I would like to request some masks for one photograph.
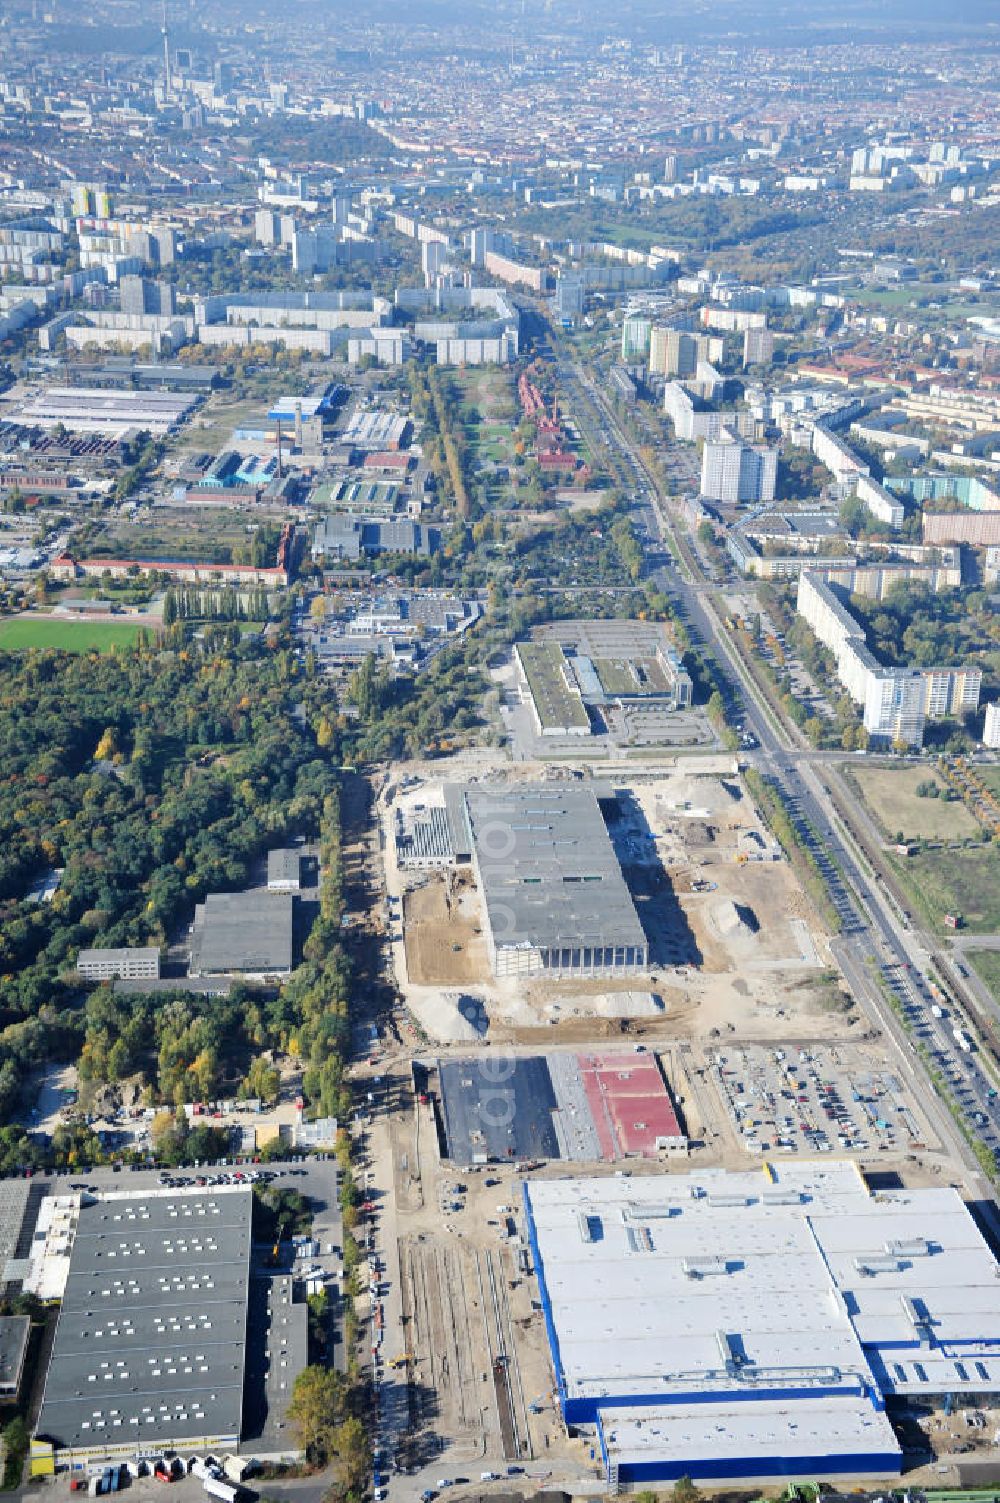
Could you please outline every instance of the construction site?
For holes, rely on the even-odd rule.
[[[491,962],[482,896],[472,863],[458,864],[450,854],[417,870],[399,865],[393,823],[408,806],[407,824],[445,806],[445,784],[414,773],[383,795],[387,917],[395,978],[407,1005],[431,1039],[457,1043],[477,1040],[483,1029],[469,1022],[470,1000],[487,1020],[491,1041],[518,1040],[523,1030],[588,1023],[612,1032],[621,1021],[654,1037],[694,1036],[732,1029],[778,1038],[787,1031],[789,1017],[807,1012],[818,1037],[851,1028],[849,1000],[829,985],[830,951],[821,923],[729,761],[691,770],[650,773],[627,780],[593,778],[610,843],[646,946],[645,962],[620,973],[544,969],[497,976]],[[502,788],[539,787],[528,768],[505,767]],[[541,787],[577,790],[579,781],[548,778]]]
[[[897,1057],[841,976],[829,937],[730,758],[701,757],[623,774],[618,767],[548,769],[477,748],[452,760],[405,764],[375,790],[372,833],[382,856],[373,927],[382,935],[385,973],[398,997],[390,1031],[370,1045],[357,1073],[370,1102],[360,1143],[375,1194],[372,1219],[383,1321],[378,1334],[390,1459],[430,1489],[513,1473],[576,1493],[606,1485],[607,1462],[592,1437],[567,1430],[524,1208],[524,1183],[660,1178],[665,1188],[686,1173],[779,1175],[783,1167],[853,1161],[878,1185],[926,1189],[953,1184],[954,1164],[937,1102]],[[571,809],[580,786],[589,790],[648,952],[644,968],[627,974],[495,973],[472,825],[461,818],[466,789],[497,815],[496,852],[530,877],[538,850],[519,868],[521,846],[499,838],[509,813],[548,843],[553,810]],[[904,1418],[901,1432],[938,1449],[978,1448],[979,1434],[936,1411]],[[546,880],[575,874],[566,855]]]

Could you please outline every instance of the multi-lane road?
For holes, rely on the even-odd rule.
[[[758,744],[750,759],[777,788],[800,837],[814,857],[841,926],[833,949],[854,995],[896,1044],[908,1071],[923,1079],[917,1088],[939,1137],[966,1163],[983,1200],[992,1199],[992,1190],[956,1125],[940,1091],[948,1093],[971,1140],[983,1142],[1000,1163],[1000,1100],[988,1067],[967,1036],[962,1020],[937,1001],[931,974],[931,959],[941,962],[933,940],[909,925],[875,864],[859,847],[839,812],[823,776],[822,759],[800,747],[772,711],[715,610],[711,587],[678,526],[678,515],[646,469],[640,447],[632,440],[601,388],[562,345],[555,353],[559,379],[586,437],[607,456],[613,475],[632,498],[631,517],[646,545],[653,582],[664,591],[701,652],[712,655],[729,717],[739,722]],[[697,484],[694,451],[678,446],[667,451],[668,469],[690,493]],[[862,828],[866,816],[856,807],[848,814]],[[838,783],[838,796],[849,804],[850,790]],[[925,1065],[933,1069],[941,1090],[934,1086]]]

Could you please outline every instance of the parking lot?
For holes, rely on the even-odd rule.
[[[899,1153],[926,1142],[926,1130],[898,1075],[837,1046],[778,1047],[751,1046],[715,1051],[710,1057],[710,1070],[739,1140],[749,1153],[780,1152],[793,1153],[889,1151]]]

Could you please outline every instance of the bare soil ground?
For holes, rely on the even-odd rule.
[[[452,896],[447,881],[438,874],[432,874],[426,885],[407,894],[404,901],[404,929],[408,978],[415,983],[448,986],[482,983],[490,975],[485,942],[473,915],[466,911],[467,905],[461,901],[472,881],[466,876],[456,880]]]

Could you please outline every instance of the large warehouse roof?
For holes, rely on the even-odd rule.
[[[237,893],[209,894],[203,904],[197,904],[191,934],[191,974],[196,976],[231,973],[254,975],[284,974],[292,970],[294,942],[294,895],[289,893],[257,889]]]
[[[36,1433],[63,1447],[80,1450],[129,1445],[156,1447],[207,1437],[238,1438],[241,1426],[250,1245],[251,1193],[236,1188],[201,1192],[125,1193],[82,1204]]]
[[[173,430],[193,408],[194,400],[189,394],[166,391],[142,391],[85,387],[51,387],[29,399],[16,414],[17,420],[29,425],[53,427],[60,423],[73,432],[103,432],[118,436],[131,430],[146,430],[161,436]]]
[[[659,1409],[652,1417],[647,1409],[601,1411],[599,1430],[603,1452],[638,1478],[644,1466],[658,1473],[662,1457],[684,1457],[687,1470],[697,1475],[739,1476],[748,1456],[761,1458],[758,1475],[766,1475],[770,1464],[776,1474],[840,1471],[849,1455],[854,1469],[875,1474],[899,1470],[898,1445],[885,1413],[856,1398],[827,1397],[819,1400],[782,1403],[739,1400],[727,1406],[696,1404]]]
[[[465,789],[465,803],[476,854],[477,875],[497,948],[522,946],[554,949],[561,946],[645,947],[646,940],[593,790],[579,786],[474,786]]]
[[[657,1059],[653,1054],[616,1051],[600,1054],[559,1051],[543,1056],[467,1057],[437,1062],[448,1156],[460,1164],[538,1158],[586,1161],[615,1160],[632,1155],[656,1157],[661,1150],[683,1147],[686,1139]]]
[[[525,1187],[525,1203],[564,1409],[569,1420],[597,1419],[638,1447],[628,1411],[661,1427],[671,1454],[691,1430],[694,1463],[714,1433],[721,1448],[747,1446],[750,1403],[766,1402],[768,1423],[787,1408],[794,1433],[775,1444],[794,1450],[815,1410],[829,1429],[820,1457],[885,1448],[882,1394],[992,1393],[1000,1384],[1000,1272],[958,1192],[948,1187],[871,1193],[854,1163],[800,1164],[739,1173],[710,1171],[657,1179],[536,1181]],[[764,1446],[772,1430],[751,1428],[747,1458]],[[642,1437],[642,1449],[654,1444],[652,1430]]]

